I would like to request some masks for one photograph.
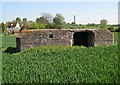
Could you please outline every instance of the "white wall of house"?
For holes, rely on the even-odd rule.
[[[20,26],[18,22],[15,27],[15,30],[20,30],[21,27]]]
[[[7,27],[7,32],[10,33],[14,31],[14,28],[12,27],[8,28]]]

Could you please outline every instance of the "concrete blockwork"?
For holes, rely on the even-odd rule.
[[[53,45],[57,45],[72,46],[76,46],[76,45],[80,46],[82,45],[87,47],[91,46],[106,45],[113,45],[114,43],[114,37],[112,33],[108,30],[104,29],[42,29],[40,30],[25,30],[21,32],[23,33],[19,33],[16,38],[17,50],[18,51],[25,50],[23,49],[28,48],[36,46],[40,46]]]

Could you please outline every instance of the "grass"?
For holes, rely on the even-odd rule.
[[[2,38],[2,49],[4,50],[9,47],[16,47],[16,39],[14,35],[4,35],[3,33]]]
[[[118,37],[120,34],[120,33],[116,32],[114,32],[114,44],[117,45],[118,45]]]

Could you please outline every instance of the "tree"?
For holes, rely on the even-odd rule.
[[[48,13],[42,13],[42,16],[38,18],[36,18],[36,22],[40,24],[47,24],[52,22],[52,15]]]
[[[101,28],[106,28],[107,26],[107,20],[103,19],[100,21]]]
[[[52,23],[48,23],[46,26],[46,29],[53,29],[54,27]]]
[[[44,17],[49,23],[51,23],[53,18],[52,15],[53,14],[47,13],[43,13],[41,14],[43,18]]]
[[[4,23],[2,21],[1,26],[2,28],[2,32],[5,32],[6,31],[6,27]]]
[[[33,23],[35,22],[31,21],[27,21],[28,26],[29,26]]]
[[[64,16],[63,18],[62,14],[58,14],[60,13],[56,14],[56,15],[53,20],[53,25],[54,23],[55,28],[59,29],[63,27],[64,23]]]
[[[27,18],[23,18],[23,25],[26,26],[27,26]]]
[[[0,33],[2,30],[2,25],[1,27],[2,23],[0,23]]]
[[[44,17],[41,17],[36,19],[36,23],[43,24],[48,24],[49,21]]]
[[[40,23],[40,19],[38,18],[36,18],[36,23]]]
[[[72,22],[71,25],[75,25],[75,22]]]
[[[19,23],[19,25],[22,25],[22,22],[20,18],[18,16],[15,21]]]

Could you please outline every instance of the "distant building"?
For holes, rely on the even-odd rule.
[[[16,23],[9,23],[7,29],[7,33],[10,34],[14,34],[15,31],[19,31],[21,28],[19,24],[20,23],[14,22]]]

